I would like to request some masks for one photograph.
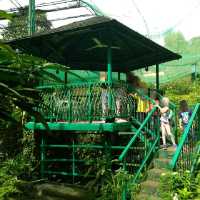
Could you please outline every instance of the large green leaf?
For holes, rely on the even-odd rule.
[[[16,123],[17,122],[16,119],[13,118],[11,113],[7,110],[2,110],[1,108],[0,113],[0,119],[3,119],[5,121],[10,121]]]
[[[45,70],[41,69],[40,70],[40,74],[41,74],[47,77],[48,78],[49,78],[56,81],[60,83],[64,83],[64,81],[55,75]]]
[[[2,94],[14,97],[20,99],[25,99],[25,97],[21,95],[19,94],[21,93],[19,93],[15,90],[11,88],[7,85],[1,82],[0,83],[0,90]]]
[[[13,18],[14,14],[8,13],[2,10],[0,10],[0,20],[4,19],[11,20]]]
[[[2,82],[11,84],[13,82],[18,85],[19,84],[24,84],[25,82],[22,78],[22,73],[19,72],[15,70],[8,68],[1,68],[0,66],[0,82]]]

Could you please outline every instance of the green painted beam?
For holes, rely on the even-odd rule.
[[[159,66],[160,65],[156,64],[156,89],[158,92],[160,87],[159,84]]]
[[[131,128],[131,124],[130,122],[116,123],[76,123],[66,123],[52,122],[48,122],[47,124],[50,130],[71,131],[89,131],[108,132],[113,132],[117,131],[128,130]],[[46,130],[46,129],[43,123],[28,122],[25,126],[27,129],[36,130]]]

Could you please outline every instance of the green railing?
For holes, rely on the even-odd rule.
[[[200,150],[200,146],[198,142],[200,138],[200,104],[197,104],[194,109],[191,117],[188,124],[183,133],[179,141],[179,143],[176,152],[175,152],[170,164],[172,170],[183,171],[188,170],[193,171],[195,165],[197,160],[197,156],[198,156]]]
[[[58,131],[53,134],[45,132],[38,134],[37,140],[40,147],[40,154],[41,177],[48,177],[50,178],[55,175],[57,176],[61,176],[69,182],[74,183],[77,181],[85,183],[85,179],[95,178],[99,172],[104,167],[113,170],[119,169],[124,164],[117,159],[121,153],[126,147],[127,142],[130,140],[134,133],[133,132],[128,134],[126,132],[122,132],[118,134],[108,134],[104,133],[90,132],[86,134],[72,133],[65,134],[64,135],[62,131]],[[129,149],[132,153],[132,157],[136,157],[144,151],[144,148],[139,146],[134,146]],[[136,164],[132,159],[126,161],[128,162],[125,164],[135,170],[138,169],[140,161],[139,163],[138,159]]]
[[[159,148],[159,142],[160,136],[159,132],[160,128],[159,123],[159,118],[157,114],[157,109],[155,106],[148,114],[147,116],[139,128],[134,135],[130,140],[126,147],[123,151],[119,157],[119,161],[124,163],[123,164],[123,169],[128,172],[134,174],[133,182],[138,182],[141,174],[143,172],[153,156],[155,151],[156,151],[156,148]],[[142,152],[138,153],[138,156],[135,156],[135,154],[133,154],[132,148],[136,146],[138,146],[144,147],[143,148]],[[131,161],[133,163],[138,165],[136,166],[138,166],[136,170],[132,170],[132,168],[128,165],[126,164]],[[126,199],[126,197],[127,193],[125,192],[121,195],[123,195],[122,199]]]
[[[118,118],[127,120],[131,117],[139,122],[143,122],[146,116],[147,111],[143,112],[139,112],[137,108],[137,101],[134,97],[130,95],[130,91],[128,91],[129,85],[123,82],[117,82],[110,86],[107,82],[101,82],[91,83],[87,82],[87,83],[72,84],[62,85],[57,85],[37,87],[41,90],[40,97],[41,95],[40,103],[36,109],[49,121],[54,122],[76,122],[87,121],[91,122],[95,121],[111,119],[116,119]],[[146,95],[141,94],[137,91],[132,90],[132,94],[136,94],[146,101],[146,104],[153,103],[151,99]]]
[[[72,122],[89,121],[91,122],[97,120],[116,118],[121,118],[126,119],[130,117],[133,104],[128,96],[127,89],[127,85],[123,84],[114,84],[111,86],[104,82],[99,82],[95,83],[70,84],[58,86],[48,86],[39,87],[41,90],[41,102],[37,109],[41,113],[50,121],[65,121]]]

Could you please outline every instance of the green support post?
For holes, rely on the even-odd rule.
[[[91,123],[93,119],[92,112],[92,85],[90,85],[89,88],[89,95],[88,100],[89,104],[88,115],[89,122]]]
[[[64,72],[64,79],[65,87],[67,85],[68,79],[68,73],[66,72]]]
[[[45,139],[44,134],[46,133],[42,132],[41,135],[41,165],[40,163],[41,167],[40,166],[41,170],[41,178],[44,178],[45,165],[44,161],[45,159]]]
[[[156,130],[156,138],[158,136],[159,138],[160,134],[160,119],[158,115],[156,115],[156,127],[157,125]],[[158,149],[160,149],[160,140],[158,140]]]
[[[156,90],[159,91],[159,64],[156,64]]]
[[[194,81],[196,80],[197,72],[197,67],[196,63],[192,65],[192,75],[191,80]]]
[[[70,123],[72,120],[72,92],[70,88],[69,90],[69,112],[68,119]]]
[[[73,159],[72,163],[72,167],[73,181],[73,185],[75,181],[75,174],[76,176],[75,171],[75,151],[74,140],[73,138],[73,142],[72,151],[73,149],[72,154],[72,161]]]
[[[112,83],[112,50],[110,46],[109,45],[107,52],[107,70],[108,74],[107,72],[107,79],[110,86]]]
[[[109,45],[107,52],[107,79],[109,87],[108,100],[108,106],[110,112],[112,109],[112,98],[111,94],[112,80],[112,50],[110,46]]]
[[[122,73],[118,72],[118,81],[122,80],[121,79],[121,74]]]
[[[122,200],[126,200],[127,188],[127,182],[126,182],[123,188],[122,193],[122,198],[121,196]],[[124,158],[123,161],[123,170],[126,171],[126,158]]]
[[[29,30],[29,35],[32,35],[35,31],[36,28],[35,23],[35,0],[29,0],[29,15],[28,20],[29,24],[28,22],[29,26],[28,28]]]

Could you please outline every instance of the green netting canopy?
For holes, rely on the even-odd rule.
[[[113,65],[112,70],[121,72],[130,71],[141,68],[181,58],[181,56],[172,52],[148,39],[127,27],[116,20],[105,17],[94,17],[83,21],[75,22],[65,26],[43,33],[33,35],[33,36],[8,42],[13,48],[18,49],[25,53],[44,58],[51,62],[58,63],[68,66],[71,70],[84,69],[82,70],[105,71],[107,68],[107,50],[109,45],[112,50],[112,63]]]

